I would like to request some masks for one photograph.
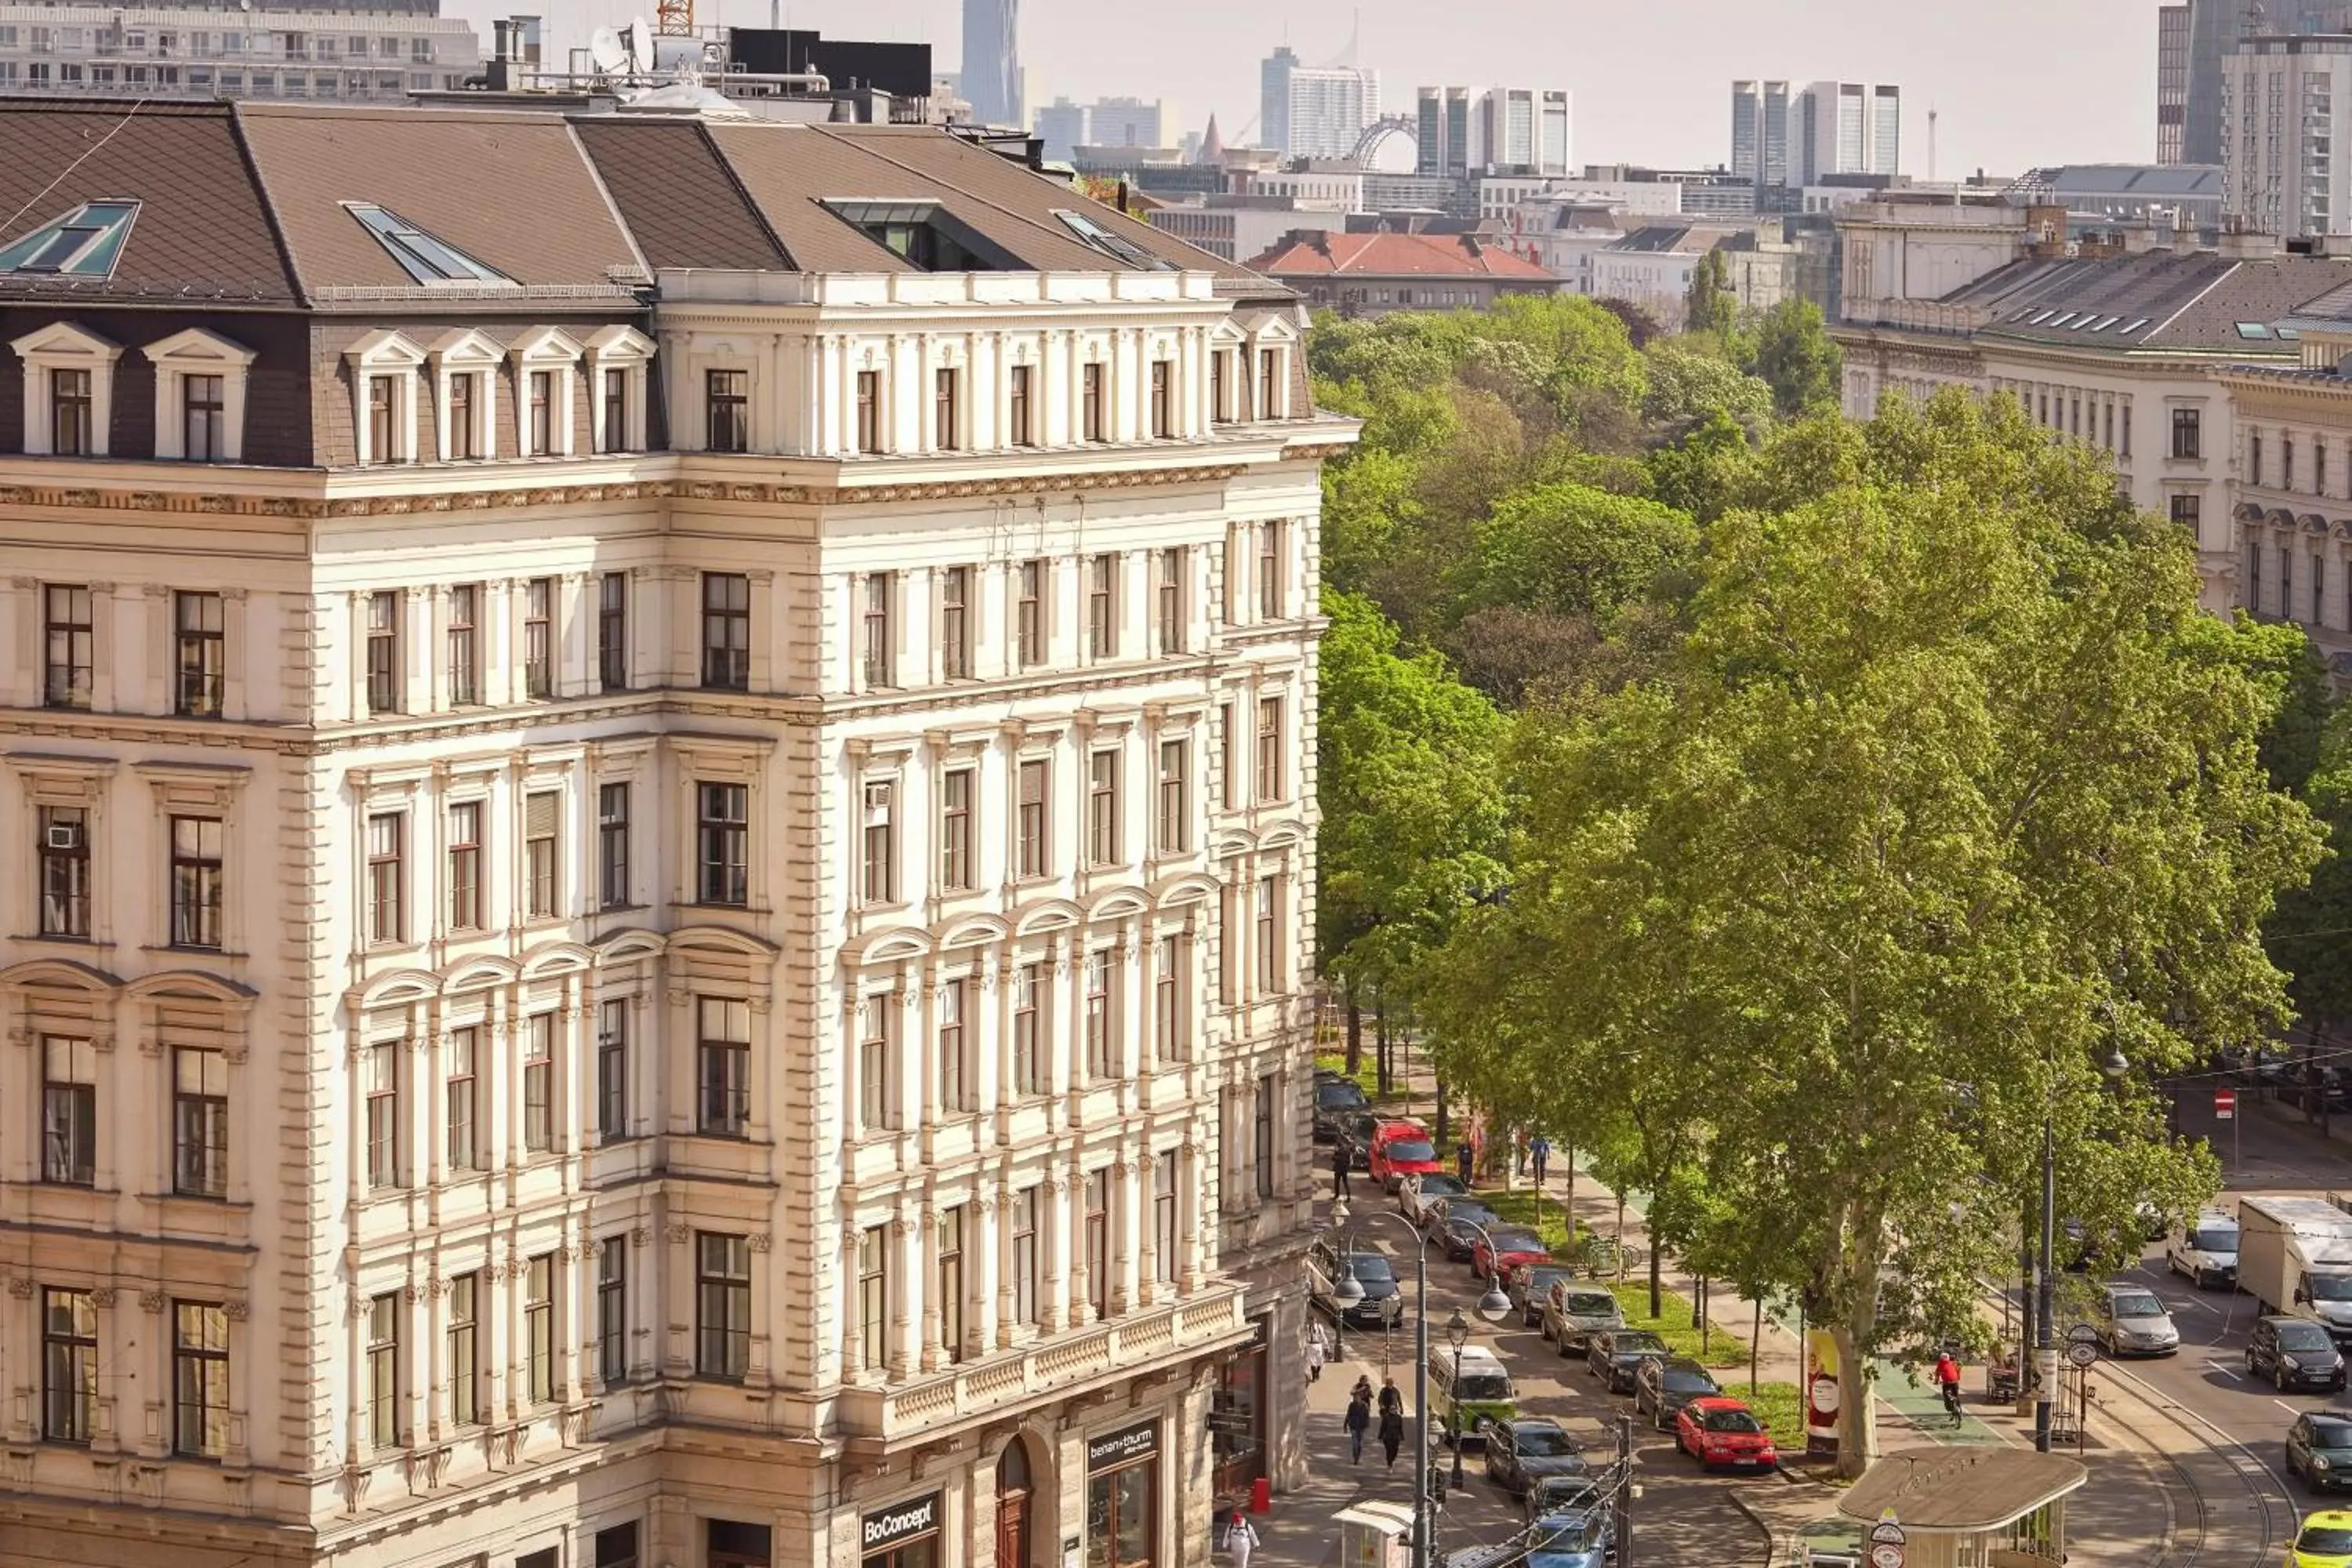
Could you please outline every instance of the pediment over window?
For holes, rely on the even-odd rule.
[[[58,321],[13,341],[10,346],[21,359],[49,361],[79,360],[111,363],[122,353],[121,346],[75,323]]]
[[[142,354],[152,362],[161,364],[168,362],[192,371],[248,367],[257,356],[256,352],[201,328],[191,328],[141,348]]]
[[[399,332],[388,329],[367,333],[346,350],[344,357],[353,364],[365,368],[414,368],[422,365],[427,357],[425,352]]]
[[[502,360],[504,352],[497,342],[479,331],[472,329],[454,330],[435,341],[431,350],[432,357],[445,366],[491,366]]]

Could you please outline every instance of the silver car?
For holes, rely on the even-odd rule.
[[[1554,1342],[1561,1357],[1581,1356],[1587,1352],[1592,1333],[1623,1327],[1622,1309],[1612,1290],[1598,1285],[1564,1279],[1555,1283],[1544,1305],[1542,1334]]]
[[[2179,1347],[2179,1333],[2162,1300],[2147,1287],[2127,1283],[2113,1283],[2105,1286],[2093,1305],[2094,1326],[2101,1344],[2111,1356],[2175,1354]]]

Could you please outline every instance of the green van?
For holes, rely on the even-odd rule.
[[[1485,1445],[1487,1422],[1517,1416],[1516,1390],[1506,1367],[1491,1350],[1477,1346],[1465,1346],[1456,1356],[1442,1352],[1432,1354],[1429,1372],[1434,1414],[1450,1443],[1458,1431],[1462,1445]]]

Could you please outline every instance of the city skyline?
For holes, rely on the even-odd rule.
[[[1229,0],[1203,0],[1179,12],[1131,5],[1032,0],[1023,7],[1020,51],[1030,103],[1127,95],[1177,102],[1196,132],[1214,111],[1229,142],[1255,139],[1261,60],[1286,39],[1307,66],[1328,64],[1347,47],[1352,14],[1361,13],[1358,61],[1399,88],[1540,78],[1575,92],[1580,160],[1714,166],[1730,153],[1723,96],[1735,78],[1886,81],[1904,89],[1904,172],[1927,174],[1928,109],[1937,110],[1938,170],[2014,174],[2033,163],[2153,159],[2158,9],[2149,0],[2089,0],[2058,8],[2000,0],[1963,10],[1906,12],[1895,19],[1863,0],[1818,0],[1799,15],[1716,0],[1664,0],[1595,32],[1573,13],[1471,0],[1446,27],[1428,27],[1425,13],[1391,1],[1305,0],[1276,9]],[[783,6],[784,24],[847,36],[929,42],[943,70],[958,64],[962,16],[959,0],[796,0]],[[594,26],[637,14],[630,0],[584,0],[550,12],[559,46]],[[765,0],[702,0],[701,22],[764,26],[771,12]]]

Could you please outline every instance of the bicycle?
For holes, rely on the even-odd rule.
[[[1939,1385],[1941,1402],[1945,1410],[1950,1417],[1952,1426],[1957,1429],[1963,1425],[1965,1419],[1962,1407],[1958,1384],[1947,1383]]]

